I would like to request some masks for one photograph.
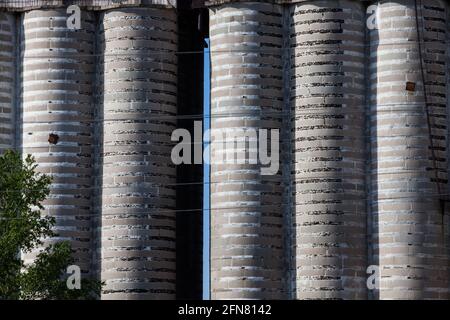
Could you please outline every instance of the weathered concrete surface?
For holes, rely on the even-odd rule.
[[[448,231],[438,193],[446,193],[447,175],[447,144],[446,75],[445,71],[446,57],[446,14],[444,1],[426,1],[426,8],[419,8],[420,27],[428,104],[425,105],[423,81],[422,81],[414,1],[399,0],[378,2],[380,18],[378,28],[370,33],[370,97],[372,161],[371,212],[373,220],[373,243],[374,259],[380,266],[381,278],[380,289],[377,293],[379,299],[449,299],[448,272]],[[413,82],[416,88],[411,91],[406,90],[406,82]],[[431,145],[426,108],[428,109],[432,138]],[[433,160],[432,148],[437,159]]]
[[[262,3],[273,4],[281,4],[286,5],[302,3],[308,2],[311,3],[324,1],[322,0],[259,0],[258,2]],[[251,2],[255,2],[257,1],[247,0],[206,0],[205,3],[206,6],[216,6],[224,4],[235,3]],[[369,3],[371,1],[369,0],[349,0],[349,1],[365,3]],[[338,1],[340,0],[327,0],[329,2]]]
[[[367,256],[366,237],[365,184],[364,172],[365,166],[364,127],[364,38],[365,18],[363,6],[355,1],[317,1],[291,6],[290,38],[291,42],[291,89],[293,140],[292,156],[293,210],[292,228],[295,289],[294,299],[367,299],[365,273]]]
[[[211,299],[279,299],[285,297],[283,290],[283,235],[281,207],[281,173],[271,176],[261,176],[261,166],[257,164],[238,164],[232,160],[217,164],[222,155],[216,148],[223,139],[212,143],[211,156]],[[279,129],[281,124],[282,92],[282,9],[277,5],[251,3],[227,5],[212,8],[210,12],[211,68],[212,75],[211,86],[211,126],[213,134],[243,130],[257,130],[261,128]],[[233,148],[228,145],[223,149],[226,156],[235,154]]]
[[[3,0],[0,4],[0,9],[11,11],[26,11],[34,9],[67,8],[71,4],[77,5],[84,9],[93,10],[103,10],[115,8],[138,6],[158,6],[170,8],[176,7],[176,0],[121,0],[120,2],[112,0],[75,0],[71,1],[63,0]]]
[[[13,15],[4,12],[0,12],[0,154],[6,149],[14,147],[14,105],[15,83],[15,49],[14,44],[16,31],[15,30],[15,20]]]
[[[171,134],[176,125],[177,61],[177,27],[175,11],[170,9],[144,8],[128,8],[107,11],[101,15],[100,36],[100,55],[102,60],[99,72],[101,107],[99,118],[103,120],[99,168],[99,177],[102,189],[100,202],[101,218],[100,231],[101,279],[106,282],[101,299],[166,299],[175,298],[175,197],[176,169],[171,160]]]
[[[370,33],[370,42],[361,40],[365,19],[358,1],[283,1],[262,3],[216,4],[238,1],[217,0],[212,2],[211,40],[212,44],[212,126],[219,131],[234,129],[280,128],[282,106],[291,100],[292,128],[291,144],[292,162],[284,168],[285,185],[294,186],[292,196],[282,203],[281,176],[261,177],[259,165],[218,165],[212,167],[212,298],[366,299],[365,198],[370,197],[372,264],[381,265],[381,288],[373,298],[392,299],[449,298],[449,214],[443,215],[439,201],[447,192],[448,142],[448,72],[445,37],[450,11],[443,0],[426,1],[423,51],[429,116],[427,120],[420,66],[413,0],[382,1],[379,29]],[[176,20],[174,11],[163,9],[171,3],[147,0],[159,9],[115,9],[102,14],[100,35],[99,106],[95,118],[92,98],[94,71],[94,14],[83,12],[82,30],[76,32],[65,30],[67,15],[61,1],[45,3],[62,9],[31,11],[22,16],[20,96],[19,147],[36,156],[42,171],[54,175],[55,183],[44,213],[57,217],[57,232],[75,246],[77,262],[86,273],[91,271],[93,188],[99,188],[97,240],[100,277],[108,283],[102,295],[104,299],[148,299],[175,298],[175,171],[170,158],[170,134],[175,127],[177,70],[176,63]],[[12,146],[14,80],[13,49],[13,16],[0,11],[0,150]],[[370,104],[371,154],[364,154],[363,47],[370,45]],[[370,161],[370,192],[364,192],[364,160]],[[82,8],[95,10],[124,5],[106,1],[99,7],[92,4]],[[93,155],[98,155],[98,184],[93,185]],[[38,7],[43,1],[24,1],[27,7],[8,9],[20,11]],[[49,133],[59,134],[58,145],[47,143]],[[295,280],[285,285],[287,264]],[[101,135],[94,141],[93,124],[96,120]],[[291,236],[292,247],[283,247],[283,236]],[[412,82],[413,91],[406,91],[406,82]],[[28,262],[37,252],[25,256]],[[433,138],[430,144],[429,119]],[[100,143],[100,148],[94,152],[94,144]]]
[[[36,158],[39,170],[53,177],[50,197],[44,202],[45,208],[43,214],[56,217],[55,231],[60,235],[49,242],[65,239],[71,242],[76,262],[86,274],[91,271],[91,232],[93,177],[93,108],[92,90],[94,75],[94,55],[95,28],[92,15],[86,12],[82,13],[83,29],[76,31],[66,29],[66,10],[34,10],[21,15],[20,64],[20,101],[22,150],[24,155],[31,154]],[[60,136],[57,144],[49,144],[49,133]],[[31,259],[36,252],[26,256],[26,260]]]

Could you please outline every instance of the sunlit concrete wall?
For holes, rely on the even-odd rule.
[[[284,25],[284,50],[290,50],[290,61],[282,60],[284,91],[288,85],[291,93],[283,95],[284,105],[288,99],[292,108],[282,110],[292,118],[292,164],[282,168],[291,172],[292,178],[287,185],[292,188],[292,196],[282,213],[293,217],[284,220],[290,241],[286,242],[285,255],[289,257],[291,283],[286,288],[291,298],[306,299],[365,299],[369,296],[382,299],[448,298],[448,267],[447,168],[448,164],[447,91],[447,7],[444,1],[432,1],[418,7],[418,22],[414,1],[406,0],[375,2],[349,1],[294,1],[281,1]],[[246,1],[211,0],[207,2],[215,15],[216,8],[229,8],[236,15],[245,9],[254,11],[261,5]],[[366,269],[370,264],[380,267],[381,288],[370,292],[366,286]],[[379,5],[378,26],[365,35],[366,21],[365,9],[368,4]],[[426,102],[421,69],[425,77],[427,97]],[[247,39],[241,38],[233,43],[237,47]],[[229,33],[233,35],[231,27],[237,21],[229,21]],[[213,74],[213,88],[220,87]],[[421,47],[417,35],[417,28],[421,34]],[[264,28],[258,28],[260,39]],[[421,66],[419,51],[423,54]]]
[[[175,195],[176,169],[171,159],[171,135],[176,126],[177,78],[177,29],[176,14],[174,9],[155,8],[128,8],[107,11],[101,14],[99,41],[101,64],[99,72],[100,98],[99,117],[102,121],[99,161],[99,178],[101,186],[100,207],[101,222],[98,227],[100,243],[100,265],[101,279],[106,282],[101,299],[175,299]]]
[[[211,13],[212,75],[212,128],[222,132],[238,129],[283,128],[281,157],[286,163],[275,176],[262,176],[260,165],[213,165],[211,169],[212,261],[211,279],[212,297],[216,299],[230,298],[361,299],[433,299],[449,298],[448,191],[448,69],[449,6],[442,0],[423,1],[424,7],[418,7],[422,42],[419,47],[414,1],[298,0],[263,1],[207,0]],[[75,1],[82,6],[82,30],[72,31],[66,28],[67,11],[63,1],[8,1],[0,3],[0,8],[24,13],[0,12],[0,150],[16,146],[36,157],[40,170],[54,176],[51,194],[42,213],[56,216],[58,239],[71,240],[77,262],[87,274],[95,270],[106,283],[102,299],[150,299],[175,297],[175,194],[176,170],[170,158],[170,136],[176,124],[177,68],[176,5],[170,0],[127,1],[119,4],[108,1]],[[363,39],[366,18],[363,13],[367,4],[380,5],[378,26]],[[368,291],[365,285],[367,265],[380,266],[381,284],[379,290]],[[48,143],[49,133],[59,136],[57,144]],[[427,102],[420,72],[424,68]],[[223,156],[213,149],[212,158]],[[421,67],[419,51],[424,55]],[[364,124],[364,111],[369,121]]]
[[[364,47],[365,16],[363,7],[359,2],[343,0],[339,1],[311,1],[290,6],[290,39],[291,61],[290,65],[292,120],[292,178],[293,189],[292,248],[293,272],[295,293],[294,297],[300,299],[367,299],[365,270],[367,263],[365,188],[365,153],[364,124],[365,102]]]
[[[248,133],[248,141],[256,141],[257,137],[250,133],[258,133],[259,128],[280,129],[282,105],[282,10],[280,6],[270,4],[247,3],[213,7],[210,12],[211,72],[211,127],[214,140],[211,151],[211,299],[279,299],[285,297],[283,286],[283,235],[281,205],[281,176],[280,171],[273,175],[261,175],[261,164],[244,163],[240,164],[232,158],[226,158],[236,156],[234,146],[229,144],[221,146],[226,137],[221,137],[222,133],[235,133],[241,140]],[[249,152],[255,152],[254,148]]]
[[[10,11],[27,11],[35,9],[65,8],[73,4],[87,10],[103,10],[115,8],[129,7],[150,6],[155,5],[169,8],[173,8],[177,6],[177,0],[122,0],[118,1],[114,0],[74,0],[70,1],[62,0],[3,0],[0,4],[0,9],[4,9]]]
[[[448,283],[448,224],[445,219],[446,211],[443,201],[447,188],[447,152],[446,63],[446,6],[444,1],[427,1],[418,11],[421,47],[418,40],[415,1],[398,0],[378,2],[379,10],[378,28],[370,32],[370,85],[371,169],[371,206],[373,238],[374,263],[380,266],[381,282],[377,297],[381,299],[448,299],[449,288]],[[424,70],[427,98],[426,102],[421,71],[422,66]],[[423,66],[420,64],[420,51],[422,52]]]
[[[91,271],[91,258],[93,202],[93,136],[94,108],[93,99],[95,26],[92,13],[82,12],[82,30],[68,30],[66,24],[67,15],[64,9],[29,11],[21,15],[20,46],[20,117],[21,147],[24,156],[31,153],[36,159],[39,171],[48,174],[52,177],[51,194],[44,203],[45,209],[42,214],[53,216],[56,220],[55,232],[59,235],[49,241],[70,240],[74,252],[74,258],[85,274]],[[58,135],[57,144],[49,143],[49,134]],[[32,258],[36,251],[25,258]]]

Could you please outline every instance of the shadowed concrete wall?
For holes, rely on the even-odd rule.
[[[226,159],[225,164],[218,164],[223,154],[216,149],[224,138],[218,136],[216,142],[212,143],[211,162],[211,299],[279,299],[284,297],[282,277],[283,263],[281,197],[281,174],[261,176],[261,166],[257,164],[238,164]],[[280,6],[270,4],[246,3],[213,7],[210,12],[211,67],[212,72],[211,89],[211,126],[214,137],[216,133],[232,132],[236,133],[240,130],[257,130],[261,128],[279,129],[281,121],[282,95],[282,11]],[[223,148],[226,156],[235,156],[234,148],[228,145]],[[243,135],[238,135],[240,139],[244,139]]]
[[[201,299],[203,290],[203,216],[202,212],[203,202],[203,174],[204,168],[203,164],[179,164],[177,168],[177,210],[181,211],[176,218],[176,245],[177,251],[176,284],[176,299]],[[209,29],[208,10],[204,9],[191,10],[191,1],[180,1],[177,6],[178,26],[178,54],[177,119],[177,127],[187,129],[194,137],[194,119],[198,120],[203,112],[204,80],[209,79],[205,77],[203,67],[205,55],[201,53],[205,46],[205,40],[208,36]]]
[[[100,118],[104,121],[102,131],[102,148],[100,152],[101,180],[102,185],[100,234],[101,238],[101,279],[106,282],[102,295],[102,299],[164,299],[175,298],[175,195],[176,169],[170,158],[172,143],[169,138],[176,125],[177,79],[177,27],[175,11],[171,9],[151,8],[127,8],[107,11],[102,14],[100,25],[100,48],[102,60],[99,78],[101,87],[102,107]]]
[[[84,273],[90,272],[91,262],[91,233],[93,170],[93,139],[92,135],[93,119],[92,86],[94,78],[94,56],[95,27],[92,15],[86,12],[82,13],[82,30],[67,30],[65,9],[29,11],[21,16],[20,46],[21,72],[21,126],[23,155],[32,154],[37,160],[39,171],[49,174],[53,177],[50,197],[44,202],[45,208],[43,214],[56,217],[55,231],[60,235],[52,240],[70,240],[76,261]],[[49,134],[59,135],[58,144],[52,144],[48,142]],[[26,256],[26,260],[32,258],[36,252]]]
[[[14,47],[15,35],[15,19],[13,15],[4,12],[0,12],[0,153],[6,149],[14,147],[14,98],[15,60],[15,51]]]
[[[446,14],[444,1],[426,1],[425,8],[419,8],[419,13],[425,80],[429,104],[425,105],[424,90],[421,71],[414,1],[398,0],[379,3],[379,14],[378,29],[370,32],[370,99],[372,159],[371,164],[372,178],[371,207],[373,218],[373,248],[375,261],[380,265],[381,281],[378,295],[379,299],[448,299],[448,243],[445,234],[444,211],[438,193],[445,193],[447,181],[446,144],[447,122],[445,82],[446,46],[445,42]],[[407,82],[413,82],[412,88],[407,91]],[[427,108],[430,116],[427,120]],[[431,146],[430,132],[433,138]]]
[[[290,30],[291,50],[291,93],[293,130],[292,167],[293,199],[294,204],[292,232],[295,285],[295,299],[367,299],[365,273],[367,256],[366,239],[365,185],[364,170],[365,166],[364,125],[364,39],[365,17],[363,7],[359,2],[345,1],[312,1],[291,6]]]

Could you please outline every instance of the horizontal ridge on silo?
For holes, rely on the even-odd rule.
[[[92,10],[103,10],[115,8],[121,8],[145,6],[151,6],[155,7],[157,6],[169,8],[177,8],[177,0],[122,0],[118,1],[104,0],[74,0],[70,1],[62,0],[3,0],[0,4],[0,9],[4,9],[10,11],[27,11],[35,9],[45,9],[66,8],[72,5],[76,5],[83,9]]]
[[[15,126],[14,123],[15,103],[14,99],[15,89],[15,47],[15,19],[13,15],[4,12],[0,12],[0,154],[5,150],[10,149],[14,147],[14,130]]]
[[[292,131],[292,162],[293,213],[292,221],[293,245],[292,252],[295,299],[367,299],[365,270],[367,261],[365,191],[365,140],[364,136],[365,98],[364,37],[365,17],[363,6],[357,2],[344,0],[340,1],[312,1],[291,5],[290,19]]]
[[[177,99],[177,23],[175,10],[156,8],[123,8],[119,10],[112,9],[101,14],[100,47],[102,63],[99,72],[102,99],[100,114],[104,120],[101,129],[100,174],[99,179],[102,191],[100,201],[101,221],[98,232],[101,236],[100,251],[101,279],[106,282],[101,299],[175,299],[176,254],[175,249],[175,199],[176,169],[171,159],[171,134],[176,125]]]
[[[224,146],[222,154],[218,147],[225,140],[219,135],[211,146],[211,299],[282,299],[285,294],[283,286],[283,232],[281,206],[281,196],[282,192],[280,172],[265,176],[261,174],[261,164],[240,163],[227,159],[221,160],[223,154],[227,157],[236,156],[234,147]],[[279,129],[281,125],[282,93],[282,11],[280,6],[253,2],[214,7],[210,8],[211,74],[211,135],[215,136],[220,133],[239,134],[238,130],[256,132],[260,129]],[[250,137],[252,142],[257,137]]]
[[[47,242],[67,240],[71,243],[76,264],[80,266],[83,273],[91,273],[91,246],[93,154],[93,101],[92,97],[94,76],[94,55],[95,28],[93,16],[86,12],[82,13],[82,30],[69,30],[66,25],[67,15],[64,9],[34,10],[21,15],[21,32],[20,47],[21,53],[20,78],[21,82],[20,121],[22,143],[21,147],[24,155],[31,154],[36,158],[38,170],[51,176],[52,182],[50,195],[43,203],[45,208],[43,214],[56,218],[55,231],[58,235]],[[25,256],[26,260],[33,259],[37,250]],[[51,143],[51,134],[56,139]]]
[[[446,73],[443,69],[446,64],[446,1],[435,0],[423,2],[416,10],[414,1],[398,0],[377,2],[379,13],[378,29],[370,31],[370,117],[372,154],[371,159],[372,190],[370,196],[371,202],[374,260],[379,263],[381,279],[379,288],[376,293],[378,299],[448,299],[448,232],[445,232],[442,193],[446,193],[447,178],[447,138]]]

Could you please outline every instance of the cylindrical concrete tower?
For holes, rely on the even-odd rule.
[[[418,6],[417,21],[414,1],[399,0],[378,2],[378,28],[370,32],[370,60],[371,165],[372,176],[371,191],[371,205],[373,224],[373,240],[374,262],[379,265],[381,278],[377,297],[381,299],[449,299],[448,272],[449,262],[447,256],[448,242],[445,236],[448,225],[444,222],[445,212],[442,193],[446,193],[447,174],[446,135],[447,118],[446,103],[446,55],[446,16],[445,1],[435,0],[426,2],[426,7]],[[425,77],[425,91],[422,83]],[[420,35],[421,46],[418,40]]]
[[[101,263],[101,279],[106,282],[102,295],[102,299],[175,299],[175,195],[176,169],[171,159],[171,136],[176,124],[177,78],[177,22],[175,10],[161,7],[145,8],[124,8],[102,12],[100,30],[100,49],[103,61],[100,68],[99,79],[101,85],[102,103],[99,117],[103,121],[99,169],[99,178],[102,190],[99,204],[101,212],[100,237]]]
[[[282,80],[282,9],[279,5],[252,2],[227,4],[210,8],[211,68],[211,126],[212,132],[211,165],[211,299],[280,299],[285,297],[283,290],[283,237],[281,205],[282,186],[280,170],[267,175],[263,174],[259,151],[256,164],[255,143],[271,145],[261,135],[259,129],[268,129],[268,138],[271,134],[271,130],[280,130],[283,99]],[[236,146],[233,141],[248,141],[244,148]],[[243,149],[250,153],[241,158]]]
[[[294,207],[292,213],[292,237],[293,281],[294,299],[367,299],[365,274],[367,255],[366,239],[364,114],[365,110],[364,44],[365,13],[363,6],[359,1],[312,1],[291,5],[290,22],[291,60],[290,65],[293,145],[292,150],[292,199]]]
[[[94,53],[95,29],[92,13],[82,12],[81,30],[69,30],[66,24],[67,16],[65,8],[53,10],[37,10],[26,12],[21,19],[20,57],[21,61],[21,117],[22,147],[24,156],[31,154],[37,159],[38,170],[52,176],[51,195],[44,203],[45,207],[43,214],[56,217],[55,232],[59,235],[55,240],[70,240],[77,263],[86,274],[91,268],[91,234],[93,170],[93,108]],[[25,258],[29,259],[34,256],[35,252]]]
[[[6,149],[14,147],[14,111],[15,65],[15,49],[14,45],[15,33],[15,20],[13,15],[4,12],[0,12],[0,154]]]

